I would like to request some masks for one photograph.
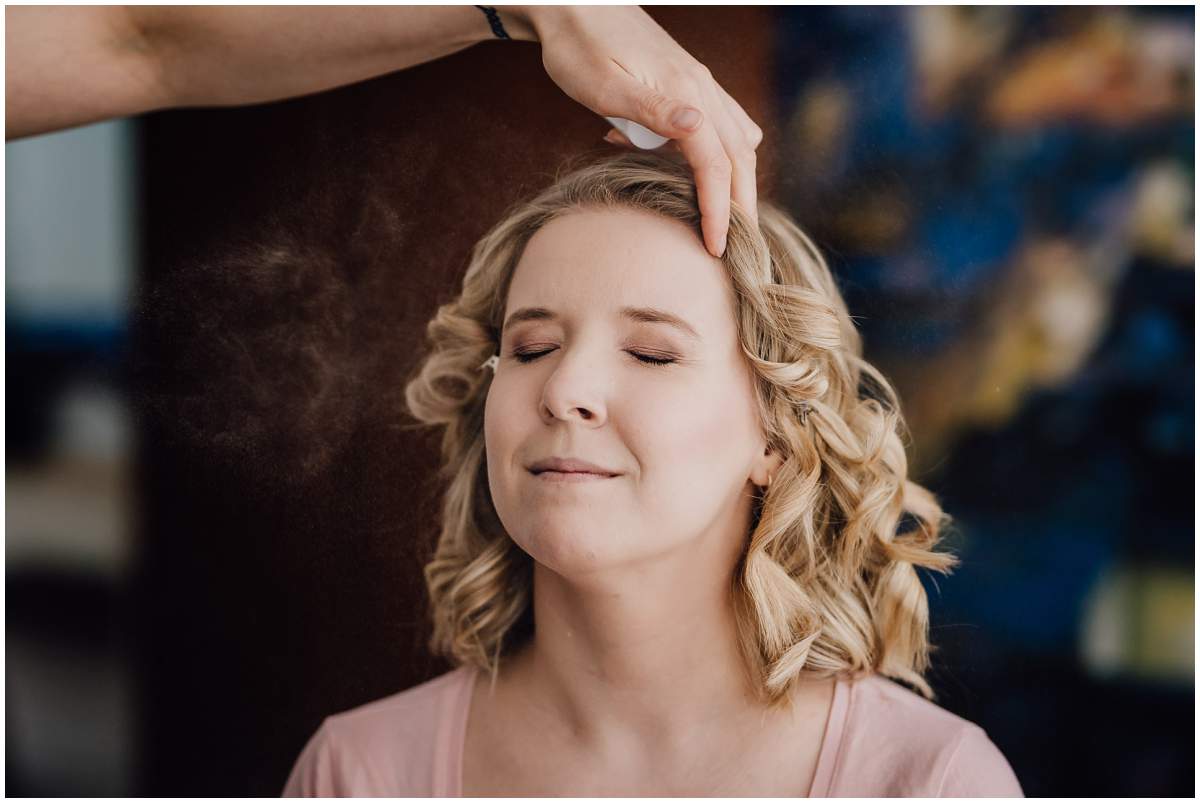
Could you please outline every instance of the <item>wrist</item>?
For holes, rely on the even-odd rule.
[[[571,10],[571,6],[535,5],[507,5],[494,7],[499,14],[507,32],[513,40],[543,43],[549,31],[558,19]]]
[[[516,41],[538,41],[536,30],[533,26],[526,6],[492,6],[499,18],[500,23],[510,39]],[[493,31],[488,38],[494,40],[499,39]]]

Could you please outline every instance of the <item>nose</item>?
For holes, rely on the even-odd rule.
[[[551,423],[554,419],[581,422],[593,427],[602,426],[606,420],[606,409],[603,399],[603,379],[596,370],[590,370],[587,356],[580,352],[574,355],[569,355],[560,350],[558,363],[545,383],[541,400],[541,414],[547,423]]]

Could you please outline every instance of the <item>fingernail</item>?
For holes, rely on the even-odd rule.
[[[717,251],[719,257],[723,256],[726,250],[727,240],[727,235],[723,235],[719,241]]]
[[[675,126],[686,129],[692,129],[699,125],[701,118],[700,112],[695,109],[688,107],[676,113],[672,121]]]

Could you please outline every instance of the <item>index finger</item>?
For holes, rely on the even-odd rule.
[[[749,151],[748,160],[754,157],[756,150],[762,139],[762,131],[746,113],[739,103],[732,98],[724,88],[717,84],[717,88],[726,103],[724,109],[730,120],[731,124],[741,131]],[[758,223],[756,169],[750,171],[749,176],[738,176],[738,166],[735,164],[735,171],[733,195],[757,227]]]
[[[695,171],[698,200],[702,219],[701,223],[706,247],[713,256],[719,257],[723,255],[729,225],[732,172],[732,164],[719,137],[710,112],[705,112],[701,126],[685,137],[677,139],[678,148]]]

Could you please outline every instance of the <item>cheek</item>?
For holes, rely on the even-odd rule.
[[[494,382],[488,393],[484,408],[484,428],[485,444],[489,465],[498,468],[501,463],[510,468],[518,459],[522,440],[528,437],[530,428],[536,425],[536,416],[528,407],[528,402],[522,400],[513,387],[505,388],[503,384]]]
[[[645,483],[642,498],[647,506],[669,511],[677,520],[690,519],[694,514],[703,518],[725,502],[733,491],[742,487],[749,445],[754,437],[753,408],[747,408],[745,399],[730,391],[728,385],[717,383],[690,394],[687,399],[672,403],[669,409],[654,409],[651,419],[639,414],[638,419],[644,425],[638,432],[635,448],[645,470]]]
[[[640,420],[651,414],[653,424],[646,423],[648,437],[654,441],[653,454],[660,454],[675,463],[683,459],[723,454],[731,443],[744,442],[743,400],[731,393],[724,382],[715,382],[702,385],[668,401],[655,402],[653,413],[649,413],[649,406],[643,406],[644,413],[639,414]],[[712,463],[709,458],[702,463]]]
[[[511,465],[515,457],[516,422],[511,411],[511,403],[503,392],[493,392],[489,391],[484,408],[484,443],[487,474],[492,497],[499,513],[508,486],[511,482]]]
[[[507,442],[511,445],[521,427],[529,427],[530,421],[536,419],[535,401],[530,401],[528,394],[510,379],[507,383],[502,379],[493,379],[486,398],[484,410],[485,434],[490,441],[494,437],[500,442]]]

